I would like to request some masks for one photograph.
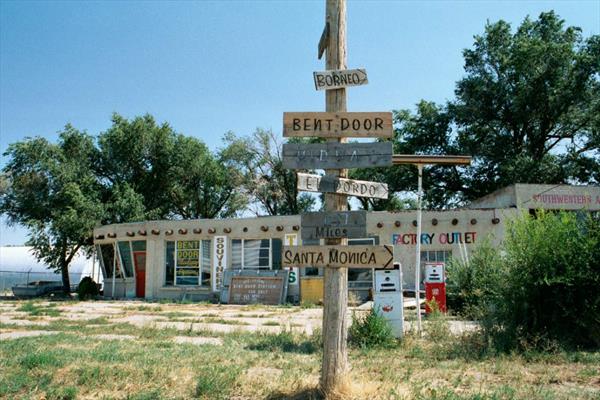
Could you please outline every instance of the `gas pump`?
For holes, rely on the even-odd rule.
[[[426,305],[426,313],[428,314],[432,312],[432,311],[428,304],[432,301],[436,301],[438,308],[441,312],[446,312],[446,288],[444,268],[444,263],[426,263],[425,266],[426,274],[425,279]]]
[[[403,309],[402,278],[400,263],[394,263],[394,269],[375,269],[375,276],[374,309],[388,321],[392,329],[394,336],[398,338],[402,337],[403,333]]]

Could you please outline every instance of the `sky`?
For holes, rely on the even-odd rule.
[[[0,153],[5,153],[8,144],[38,135],[56,141],[58,133],[67,122],[95,136],[110,127],[111,115],[116,112],[129,118],[150,113],[160,122],[168,122],[177,132],[198,137],[215,150],[221,146],[223,134],[229,131],[245,136],[260,127],[281,133],[283,111],[324,111],[324,93],[315,91],[311,72],[324,70],[324,60],[317,60],[317,46],[324,24],[324,1],[64,1],[0,1]],[[600,33],[600,1],[491,1],[349,1],[347,7],[348,68],[365,68],[368,73],[369,85],[348,89],[348,111],[387,111],[414,107],[421,99],[443,103],[453,97],[455,83],[463,74],[462,50],[472,46],[474,36],[483,33],[486,22],[509,21],[514,28],[528,15],[535,19],[543,11],[555,10],[569,25],[582,27],[584,37]],[[26,231],[19,227],[7,227],[3,220],[0,224],[0,245],[25,243]],[[0,167],[6,164],[6,157],[1,156]]]

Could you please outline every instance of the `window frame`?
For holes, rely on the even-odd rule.
[[[273,240],[278,238],[247,239],[241,238],[239,239],[231,239],[231,245],[232,251],[231,260],[231,269],[247,270],[245,269],[258,271],[263,270],[273,270]],[[253,267],[255,266],[248,267],[245,263],[245,243],[248,241],[261,241],[268,240],[269,245],[268,249],[268,253],[269,257],[268,267],[259,266]],[[234,258],[234,242],[237,241],[241,242],[240,251],[240,267],[234,266],[233,262]],[[260,251],[264,247],[259,247],[258,251]],[[260,254],[259,259],[260,261]]]

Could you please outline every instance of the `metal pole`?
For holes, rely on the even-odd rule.
[[[423,164],[417,164],[418,172],[418,180],[417,203],[417,230],[416,247],[415,278],[415,295],[417,319],[417,330],[420,336],[422,332],[421,322],[420,299],[420,264],[422,221],[422,174]]]
[[[116,244],[113,244],[113,262],[112,281],[112,297],[113,301],[115,298],[115,284],[116,266],[116,259],[117,255],[116,248]]]

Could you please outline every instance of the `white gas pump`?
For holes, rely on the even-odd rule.
[[[394,263],[394,269],[375,269],[375,276],[374,309],[389,322],[395,337],[399,338],[403,336],[403,306],[402,283],[402,276],[400,263]]]

